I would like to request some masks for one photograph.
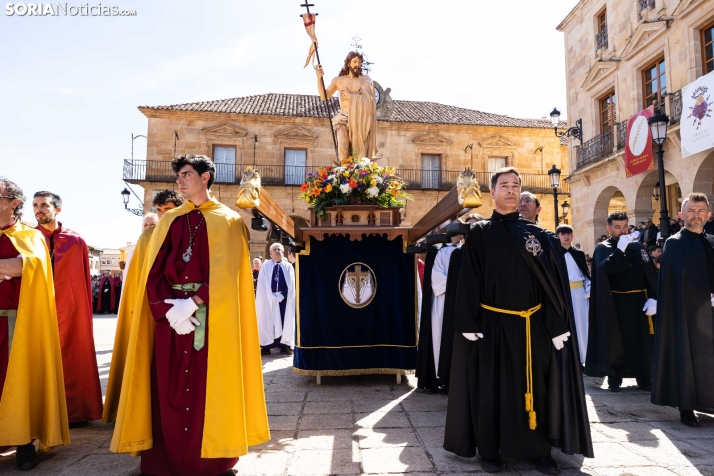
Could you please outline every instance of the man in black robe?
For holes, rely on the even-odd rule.
[[[113,303],[114,295],[114,286],[113,279],[107,271],[100,281],[100,306],[101,314],[105,314],[112,313],[114,309]]]
[[[679,407],[681,420],[686,425],[698,428],[699,422],[693,410],[714,408],[714,311],[714,237],[703,232],[706,220],[711,215],[706,194],[693,193],[684,198],[680,215],[684,221],[684,229],[666,241],[662,258],[658,285],[659,311],[657,315],[654,356],[654,366],[651,401],[658,405]]]
[[[651,375],[654,335],[653,317],[656,313],[657,281],[656,271],[652,260],[645,248],[628,234],[628,217],[624,211],[615,211],[608,216],[607,221],[611,237],[597,246],[593,255],[591,299],[589,313],[589,332],[585,373],[589,376],[598,377],[608,376],[609,391],[619,392],[623,378],[636,378],[638,387],[649,390],[651,386]]]
[[[565,453],[593,457],[593,453],[579,359],[572,319],[572,307],[568,301],[562,251],[556,238],[538,226],[519,217],[520,177],[516,169],[510,167],[493,174],[491,182],[491,196],[496,203],[492,218],[473,224],[463,249],[457,296],[456,324],[445,435],[444,448],[462,457],[473,457],[478,447],[482,468],[488,472],[499,472],[504,466],[500,456],[531,461],[543,474],[559,474],[558,465],[551,456],[551,445],[558,446]]]

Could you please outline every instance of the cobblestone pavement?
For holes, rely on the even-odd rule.
[[[415,390],[415,378],[409,377],[397,385],[394,376],[323,377],[321,386],[316,384],[315,379],[296,375],[291,370],[291,358],[273,355],[263,357],[266,395],[272,439],[241,458],[236,467],[240,475],[380,475],[395,474],[455,476],[482,473],[477,458],[464,459],[445,452],[442,447],[447,398],[443,395],[426,395]],[[637,389],[633,380],[626,380],[621,394],[613,394],[602,388],[602,380],[587,378],[585,382],[596,459],[564,455],[555,449],[553,454],[560,464],[563,474],[622,475],[714,475],[714,415],[698,414],[703,426],[695,429],[681,425],[677,409],[658,407],[649,403],[649,394]],[[113,427],[94,423],[88,427],[71,430],[72,444],[41,456],[40,465],[28,474],[55,475],[139,475],[139,460],[130,456],[112,454],[108,449]],[[95,316],[95,338],[102,386],[106,385],[116,320],[114,316]],[[535,475],[539,473],[526,463],[507,460],[505,474]],[[18,474],[12,455],[0,457],[0,474]]]

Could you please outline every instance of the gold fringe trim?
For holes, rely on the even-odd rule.
[[[340,376],[381,374],[402,375],[409,375],[414,374],[415,370],[411,370],[388,368],[358,369],[336,370],[306,370],[293,367],[293,372],[296,374],[306,376]]]

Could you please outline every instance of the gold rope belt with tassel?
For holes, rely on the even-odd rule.
[[[638,293],[642,292],[645,293],[645,297],[646,301],[648,298],[648,294],[646,289],[641,289],[643,290],[620,291],[611,291],[611,293],[618,294],[627,294]],[[649,332],[652,336],[654,333],[654,327],[653,323],[652,316],[647,316],[648,318]]]
[[[502,309],[486,305],[481,302],[480,306],[485,309],[500,313],[519,316],[525,318],[526,322],[526,380],[525,409],[528,413],[529,417],[529,427],[532,431],[536,429],[536,413],[534,409],[533,390],[532,350],[531,343],[531,332],[530,317],[542,307],[542,303],[525,311],[515,311]]]

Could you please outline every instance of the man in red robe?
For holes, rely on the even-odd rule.
[[[39,463],[32,440],[39,439],[40,451],[46,451],[51,447],[70,443],[62,374],[61,355],[52,278],[51,259],[41,233],[20,222],[25,199],[23,192],[16,184],[0,176],[0,454],[10,447],[16,447],[16,462],[19,470],[30,470]]]
[[[84,426],[86,422],[101,419],[102,413],[102,394],[98,371],[93,332],[92,298],[91,279],[87,245],[81,236],[65,227],[58,220],[58,215],[61,211],[62,201],[58,195],[48,191],[42,191],[34,193],[33,204],[33,212],[38,223],[37,229],[43,234],[49,250],[54,274],[54,283],[67,404],[68,418],[71,427]]]
[[[115,299],[115,292],[114,281],[109,271],[105,271],[104,274],[100,280],[99,289],[99,294],[94,311],[99,314],[115,313],[114,303]]]
[[[248,263],[247,232],[238,214],[211,198],[209,188],[214,179],[215,166],[208,157],[191,155],[174,159],[171,166],[178,176],[179,191],[188,202],[163,216],[152,236],[139,285],[144,287],[135,305],[127,364],[134,372],[125,371],[116,426],[111,451],[141,451],[141,472],[148,475],[213,476],[234,475],[232,469],[249,446],[259,444],[269,439],[258,344],[257,320]],[[226,386],[234,386],[233,392],[225,392]]]

